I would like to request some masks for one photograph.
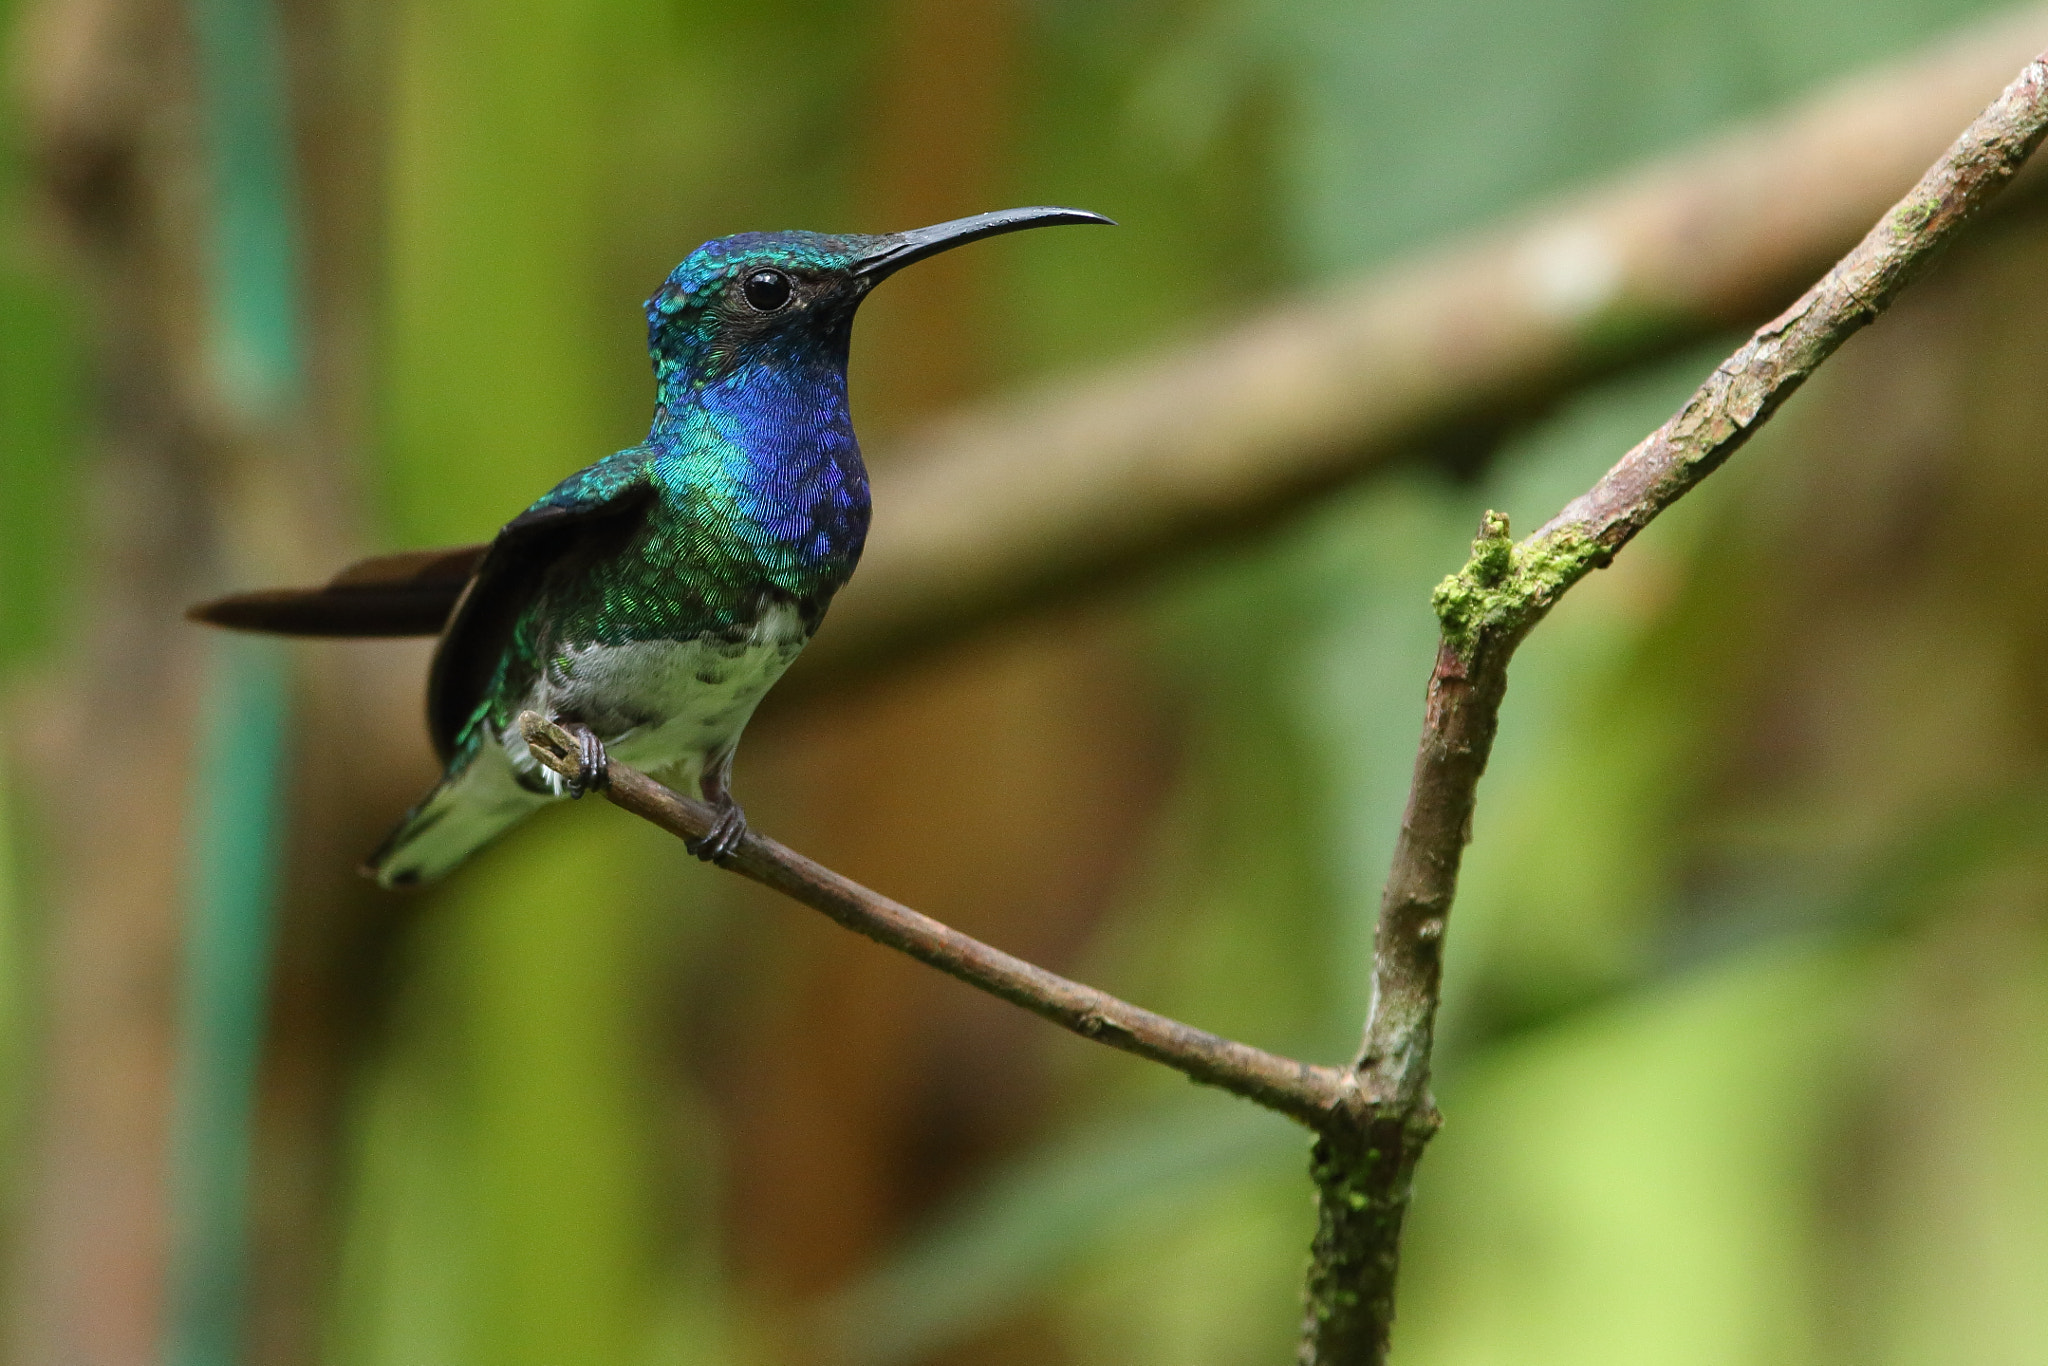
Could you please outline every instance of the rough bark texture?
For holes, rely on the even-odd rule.
[[[1405,1112],[1372,1116],[1351,1133],[1328,1129],[1318,1137],[1312,1149],[1311,1176],[1317,1195],[1318,1226],[1311,1245],[1300,1362],[1379,1361],[1387,1352],[1393,1320],[1401,1235],[1415,1166],[1439,1122],[1433,1105]]]

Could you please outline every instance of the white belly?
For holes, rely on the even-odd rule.
[[[730,752],[762,697],[800,652],[809,637],[795,607],[777,603],[739,640],[655,641],[560,651],[531,692],[524,706],[552,718],[569,717],[590,726],[613,757],[695,794],[707,763]],[[506,753],[520,772],[532,773],[538,766],[517,730],[502,739]],[[557,792],[560,780],[552,771],[541,770]]]

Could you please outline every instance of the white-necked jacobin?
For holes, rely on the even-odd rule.
[[[488,545],[381,557],[348,568],[320,588],[246,593],[193,608],[194,619],[241,629],[305,636],[440,635],[428,682],[428,727],[445,774],[364,865],[386,887],[433,881],[539,805],[602,782],[608,752],[717,806],[719,823],[692,851],[709,861],[731,852],[747,827],[728,785],[735,746],[757,703],[805,645],[858,561],[869,525],[869,485],[849,415],[846,372],[853,315],[874,284],[906,265],[970,241],[1023,228],[1111,221],[1088,211],[1042,207],[999,211],[896,234],[745,233],[704,243],[676,268],[645,307],[658,393],[648,438],[571,475],[506,525]],[[532,757],[516,720],[527,709],[573,727],[583,748],[578,779],[567,783]]]

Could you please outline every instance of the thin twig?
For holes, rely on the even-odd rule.
[[[1174,1068],[1198,1082],[1228,1090],[1320,1130],[1355,1100],[1356,1083],[1350,1071],[1295,1061],[1203,1031],[1018,959],[855,883],[770,839],[750,831],[722,866],[826,914],[841,925],[1043,1017],[1079,1035]],[[686,798],[630,767],[613,760],[604,794],[615,804],[687,840],[700,840],[711,830],[717,814],[706,804]],[[577,745],[568,731],[530,711],[520,718],[523,734],[540,761],[568,777],[577,772]]]
[[[1565,592],[1727,459],[1848,337],[1877,317],[2012,178],[2048,132],[2048,54],[2041,55],[1964,133],[1918,183],[1823,279],[1719,367],[1675,416],[1630,452],[1589,491],[1519,545],[1510,540],[1506,518],[1488,513],[1468,565],[1438,588],[1435,601],[1443,628],[1411,790],[1384,895],[1375,948],[1373,1007],[1355,1069],[1370,1101],[1364,1122],[1353,1135],[1325,1126],[1314,1167],[1321,1217],[1311,1265],[1301,1361],[1316,1366],[1356,1366],[1383,1361],[1391,1326],[1399,1237],[1416,1162],[1438,1121],[1429,1090],[1430,1056],[1447,917],[1514,650]]]

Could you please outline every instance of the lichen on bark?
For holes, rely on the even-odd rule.
[[[1511,539],[1507,515],[1488,510],[1473,544],[1471,557],[1462,569],[1444,579],[1432,593],[1432,604],[1442,625],[1444,641],[1467,663],[1485,636],[1516,637],[1536,622],[1571,584],[1604,561],[1604,552],[1597,542],[1575,528],[1567,527],[1531,538],[1518,546]]]

